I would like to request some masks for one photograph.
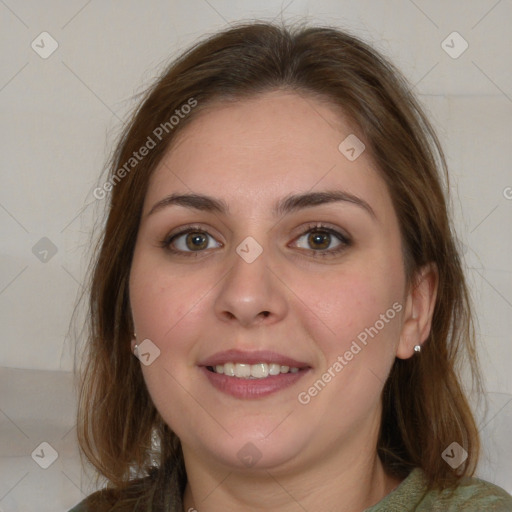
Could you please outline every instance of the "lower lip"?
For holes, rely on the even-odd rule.
[[[236,398],[247,399],[262,398],[282,390],[294,384],[308,372],[308,369],[300,370],[296,373],[282,373],[278,375],[259,379],[247,379],[227,376],[210,371],[205,367],[200,368],[213,386],[217,389]]]

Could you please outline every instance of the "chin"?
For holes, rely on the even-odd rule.
[[[230,431],[231,437],[224,432],[221,438],[197,439],[193,442],[197,447],[194,451],[202,457],[210,457],[215,463],[219,463],[232,470],[244,470],[251,471],[284,469],[291,465],[298,457],[302,458],[311,438],[302,431],[298,436],[298,425],[293,428],[284,428],[279,433],[275,422],[260,424],[258,428],[245,428],[240,424],[235,431]]]

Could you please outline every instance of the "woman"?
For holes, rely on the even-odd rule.
[[[73,510],[159,511],[276,510],[341,511],[512,510],[512,499],[503,489],[472,477],[479,455],[478,431],[454,367],[466,355],[478,388],[479,380],[468,293],[444,198],[445,163],[436,135],[398,72],[375,51],[354,37],[330,28],[287,29],[261,22],[233,27],[200,43],[175,61],[151,89],[129,124],[115,153],[109,180],[95,191],[97,198],[111,193],[110,208],[91,284],[91,331],[81,390],[78,427],[81,450],[110,484],[87,498]]]

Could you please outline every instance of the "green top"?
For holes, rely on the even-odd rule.
[[[425,473],[419,468],[415,468],[399,486],[375,505],[365,510],[364,512],[492,512],[512,512],[512,496],[500,487],[477,478],[464,477],[458,487],[452,492],[448,490],[426,492]]]
[[[426,492],[425,476],[421,468],[415,468],[401,484],[374,506],[368,508],[363,512],[512,512],[512,496],[500,487],[477,478],[464,478],[452,494],[449,490]],[[183,488],[183,481],[179,481],[178,473],[172,471],[170,480],[171,484],[164,493],[157,491],[154,478],[150,477],[138,480],[139,484],[132,486],[131,490],[125,491],[124,497],[130,497],[131,501],[124,506],[118,505],[119,495],[116,491],[103,489],[92,494],[72,509],[70,512],[183,512],[182,493],[178,490]],[[141,485],[147,497],[142,499]],[[137,492],[132,488],[139,486]]]

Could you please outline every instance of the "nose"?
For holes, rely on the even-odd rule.
[[[285,295],[286,288],[279,276],[279,272],[271,268],[270,258],[265,254],[269,251],[264,250],[254,261],[249,262],[234,252],[232,259],[232,265],[219,288],[215,303],[215,313],[222,321],[236,323],[245,327],[255,326],[262,323],[271,324],[279,321],[285,317],[288,307]]]

